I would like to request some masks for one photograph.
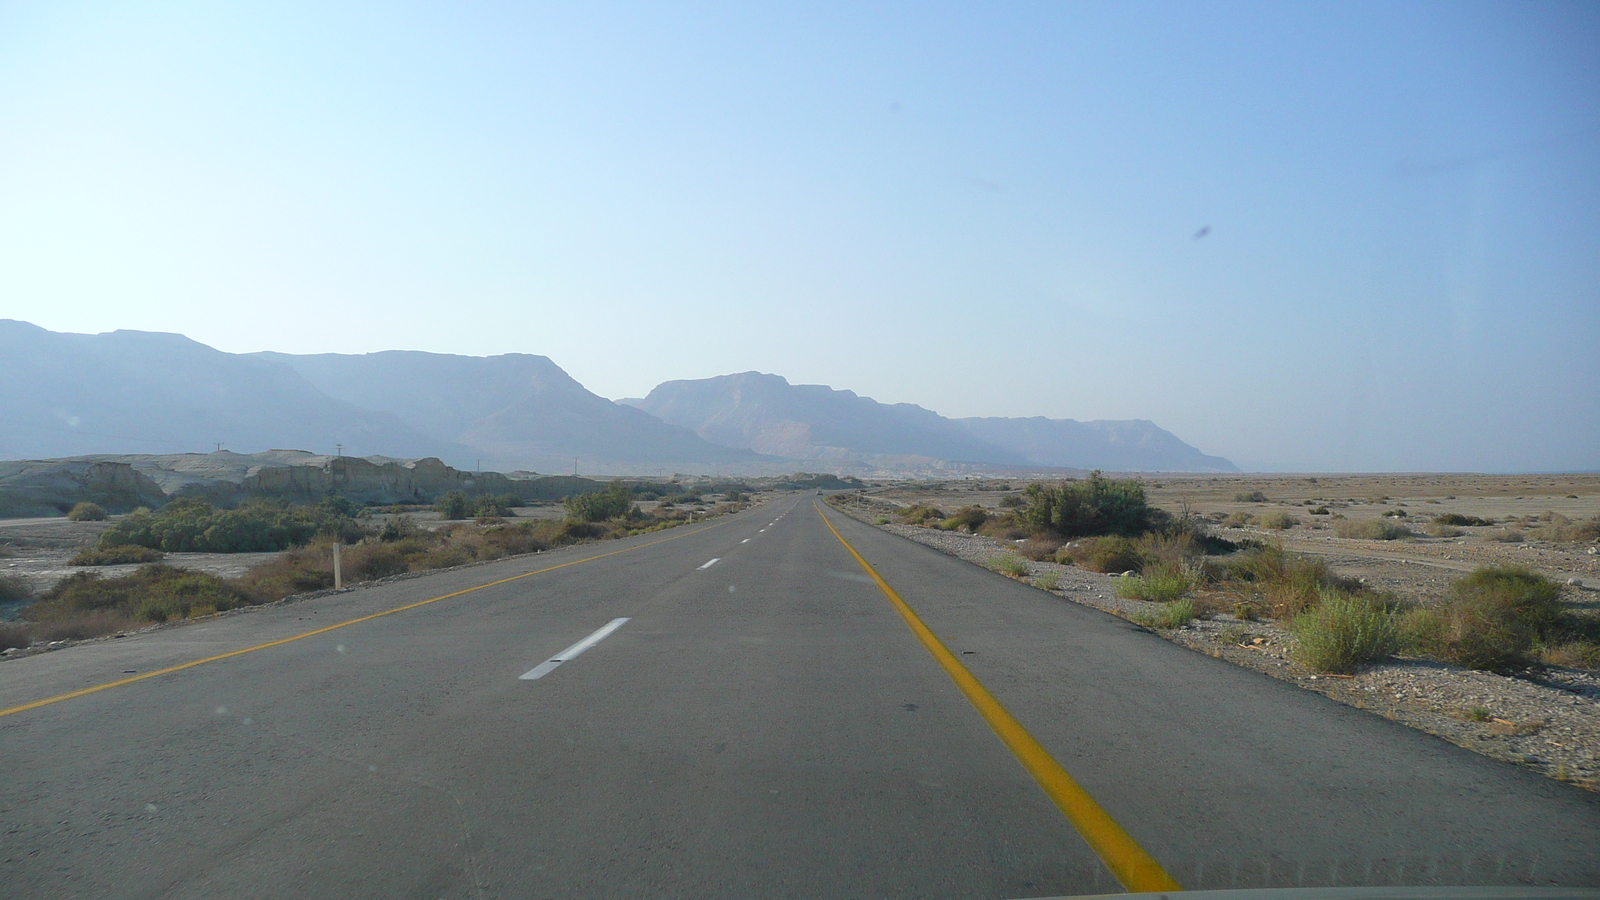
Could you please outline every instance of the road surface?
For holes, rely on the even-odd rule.
[[[1102,834],[1084,836],[1036,778],[1038,765],[1058,765],[1138,851],[1185,888],[1392,884],[1600,884],[1600,797],[1479,756],[1372,715],[1179,647],[1139,628],[868,527],[802,494],[700,526],[470,567],[0,664],[0,897],[1032,897],[1119,892]],[[851,544],[1006,717],[1035,738],[1045,760],[1026,768],[843,542]],[[567,650],[611,626],[580,653]]]

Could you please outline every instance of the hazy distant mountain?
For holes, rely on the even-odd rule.
[[[965,418],[953,420],[975,437],[1022,454],[1032,463],[1045,466],[1132,471],[1198,471],[1235,472],[1239,471],[1228,459],[1206,455],[1148,420],[1100,420],[1081,422],[1073,419],[1026,418]]]
[[[948,461],[1130,471],[1237,471],[1228,460],[1203,454],[1152,423],[1143,420],[1079,422],[1073,420],[981,418],[952,420],[913,404],[887,404],[821,385],[792,385],[780,376],[749,372],[706,379],[665,382],[643,399],[626,401],[671,423],[690,428],[709,441],[790,457],[826,460],[916,458]]]
[[[22,322],[0,319],[0,459],[210,451],[217,443],[244,454],[279,448],[397,458],[438,457],[458,467],[566,472],[575,458],[584,473],[647,473],[652,470],[744,473],[790,471],[797,460],[814,461],[816,469],[934,470],[943,462],[1127,470],[1235,470],[1226,460],[1206,456],[1149,422],[1087,422],[1040,419],[949,419],[913,404],[886,404],[820,385],[792,385],[779,376],[750,373],[662,384],[642,400],[614,403],[591,393],[546,357],[519,354],[479,357],[400,351],[355,355],[227,354],[176,334],[119,331],[101,335],[59,334]]]
[[[47,458],[89,454],[211,451],[217,442],[243,452],[285,447],[329,453],[342,443],[346,454],[384,453],[394,456],[443,456],[458,448],[422,435],[392,415],[365,410],[329,397],[281,362],[221,352],[180,335],[131,331],[92,335],[55,333],[21,321],[0,321],[0,458]]]
[[[686,428],[670,425],[638,409],[617,405],[587,390],[547,357],[522,354],[476,357],[409,351],[387,351],[362,355],[261,353],[254,356],[287,365],[330,396],[364,408],[391,413],[413,428],[436,439],[470,446],[493,465],[552,471],[568,470],[576,456],[585,471],[649,468],[728,468],[762,461],[756,453],[707,442]]]
[[[699,380],[671,381],[658,386],[636,405],[666,422],[690,428],[708,441],[770,454],[805,459],[833,460],[854,457],[916,457],[931,460],[972,461],[1021,464],[1025,457],[975,438],[954,422],[914,404],[883,404],[848,391],[817,385],[793,385],[781,376],[747,372]]]

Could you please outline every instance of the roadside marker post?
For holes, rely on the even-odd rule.
[[[333,558],[334,590],[342,590],[342,562],[341,553],[342,541],[336,540],[333,546]]]

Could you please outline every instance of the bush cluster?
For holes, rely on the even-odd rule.
[[[69,575],[44,594],[40,601],[26,608],[23,615],[31,622],[48,623],[86,613],[108,613],[143,622],[161,622],[230,609],[256,602],[254,598],[237,584],[206,573],[155,563],[118,577],[106,578],[99,573],[80,572]]]
[[[625,484],[614,483],[602,491],[576,495],[566,499],[565,506],[568,518],[578,522],[592,523],[624,518],[636,518],[641,514],[633,502],[633,494]]]
[[[1292,630],[1298,642],[1295,652],[1298,661],[1319,672],[1344,674],[1354,671],[1359,665],[1392,655],[1401,647],[1400,634],[1391,611],[1370,597],[1325,589],[1322,601],[1294,618]]]
[[[1403,624],[1409,645],[1432,657],[1470,668],[1504,672],[1532,665],[1536,649],[1592,643],[1600,638],[1600,621],[1567,612],[1560,604],[1560,585],[1523,567],[1495,566],[1482,568],[1452,584],[1445,606],[1410,611]]]
[[[514,495],[485,495],[477,497],[470,497],[462,491],[452,491],[440,496],[433,508],[446,520],[460,520],[476,517],[505,517],[514,515],[513,508],[522,505],[522,499]]]
[[[940,529],[952,531],[965,527],[975,534],[989,519],[989,513],[980,507],[976,506],[965,506],[949,517],[942,520],[939,525]]]
[[[1182,599],[1167,604],[1153,611],[1144,611],[1136,614],[1131,618],[1135,623],[1150,628],[1174,629],[1186,625],[1197,616],[1197,609],[1192,600]]]
[[[912,525],[922,525],[931,520],[942,521],[947,518],[946,514],[936,507],[926,504],[917,504],[905,509],[899,515],[904,523]]]
[[[1001,574],[1017,578],[1025,577],[1031,572],[1027,561],[1014,554],[1004,553],[990,558],[987,562],[988,568]]]
[[[1280,511],[1274,511],[1263,514],[1259,520],[1260,527],[1273,530],[1286,530],[1299,524],[1299,520],[1290,514]]]
[[[1159,525],[1160,513],[1148,505],[1143,484],[1139,481],[1106,478],[1098,469],[1082,481],[1052,486],[1038,483],[1030,484],[1024,491],[1029,503],[1017,513],[1018,524],[1031,533],[1047,533],[1069,538],[1109,534],[1135,537]]]
[[[1433,517],[1431,521],[1435,524],[1451,526],[1486,526],[1495,524],[1494,519],[1487,519],[1474,516],[1467,516],[1454,513],[1443,513]]]
[[[1192,570],[1182,565],[1168,562],[1146,567],[1139,575],[1119,578],[1114,589],[1118,597],[1158,602],[1169,602],[1177,600],[1195,588],[1199,580]]]
[[[156,622],[201,615],[333,586],[332,544],[341,537],[325,533],[231,580],[163,564],[146,565],[128,575],[108,579],[92,572],[74,573],[22,611],[25,619],[0,638],[26,647],[28,641],[90,638]],[[353,583],[399,574],[490,560],[594,539],[629,536],[704,519],[700,514],[676,513],[643,518],[588,522],[574,520],[527,522],[481,527],[464,523],[427,531],[402,515],[360,543],[344,548],[342,563],[346,582]],[[24,579],[0,577],[0,600],[32,599]],[[13,599],[5,596],[12,580],[19,586]],[[732,512],[734,507],[725,505],[714,512]]]
[[[218,553],[279,551],[305,543],[319,533],[337,534],[350,539],[360,538],[361,530],[355,521],[324,506],[296,506],[268,500],[251,500],[232,510],[217,509],[203,499],[186,498],[173,501],[155,513],[141,508],[105,530],[97,540],[97,547],[106,549],[130,544],[166,552],[211,552]]]
[[[1339,521],[1334,527],[1335,535],[1341,538],[1379,540],[1397,540],[1413,536],[1413,532],[1404,525],[1381,519]]]
[[[86,501],[75,504],[67,514],[67,518],[72,521],[105,521],[108,517],[104,508],[92,502]]]

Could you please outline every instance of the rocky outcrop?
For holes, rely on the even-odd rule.
[[[127,512],[141,506],[159,506],[166,498],[158,484],[126,462],[76,459],[0,461],[0,517],[11,518],[62,515],[80,501],[95,502],[110,512]]]

